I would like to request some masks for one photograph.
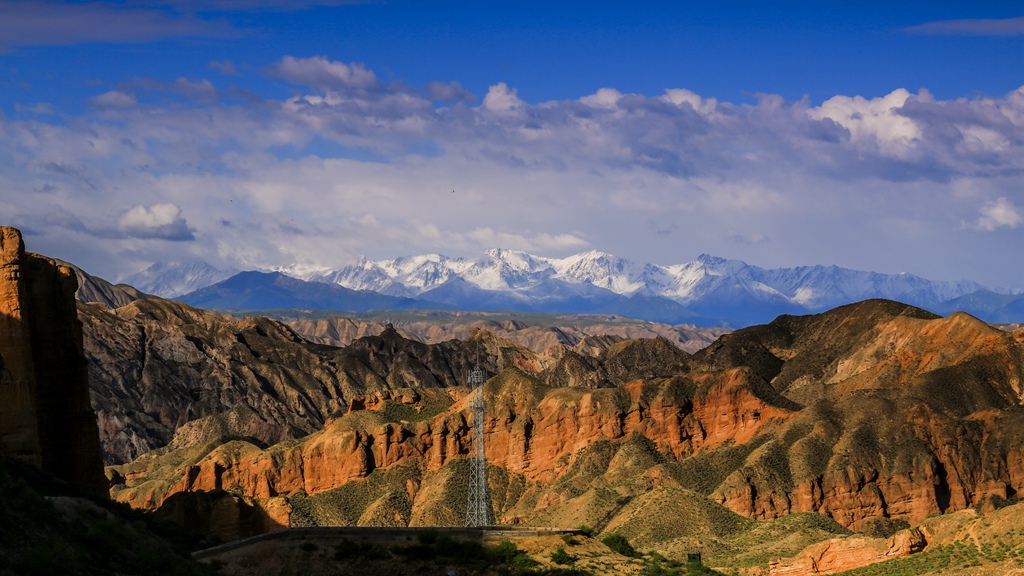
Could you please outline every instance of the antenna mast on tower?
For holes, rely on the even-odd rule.
[[[471,388],[469,406],[471,414],[471,448],[468,489],[468,496],[466,522],[466,527],[479,527],[492,525],[489,513],[489,500],[487,494],[487,485],[484,430],[484,420],[486,404],[483,385],[486,375],[479,365],[479,342],[477,348],[477,363],[467,377],[467,384]]]

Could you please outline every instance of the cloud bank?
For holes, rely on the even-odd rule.
[[[282,100],[254,93],[239,99],[222,76],[164,81],[139,79],[94,95],[90,112],[63,122],[30,113],[0,120],[0,208],[22,226],[45,231],[42,248],[115,277],[160,259],[199,259],[240,268],[306,263],[336,267],[364,254],[378,259],[428,251],[470,256],[496,245],[557,255],[592,248],[661,263],[683,262],[704,251],[768,266],[829,263],[888,272],[909,271],[939,279],[969,278],[1005,285],[1024,285],[993,231],[1020,239],[1024,165],[1024,87],[1001,97],[938,100],[926,90],[897,89],[879,98],[837,94],[818,105],[761,93],[754,104],[725,103],[678,87],[654,95],[628,94],[609,87],[569,100],[531,103],[506,83],[495,83],[479,101],[456,81],[438,81],[419,87],[384,82],[367,66],[323,56],[285,56],[263,68],[265,73],[295,90]],[[58,228],[45,224],[58,206],[77,216],[82,226]],[[213,70],[230,74],[234,65],[210,63]]]

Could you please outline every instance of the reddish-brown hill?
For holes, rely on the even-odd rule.
[[[125,482],[114,491],[118,499],[155,509],[172,494],[223,489],[274,509],[276,517],[294,523],[424,524],[457,522],[465,504],[464,463],[468,452],[467,391],[456,384],[479,341],[486,368],[499,374],[488,381],[487,444],[494,512],[501,522],[599,526],[634,531],[645,545],[670,547],[701,539],[712,522],[716,539],[745,526],[740,518],[771,519],[799,512],[816,512],[857,530],[878,519],[920,520],[931,514],[970,507],[992,498],[1013,500],[1024,486],[1024,411],[1021,406],[1024,350],[1018,335],[998,330],[962,313],[943,318],[894,302],[874,300],[804,317],[783,316],[771,323],[730,333],[692,357],[659,339],[623,341],[591,355],[567,352],[556,358],[539,355],[478,331],[468,346],[454,341],[433,348],[407,341],[396,333],[363,339],[343,350],[307,344],[280,324],[251,320],[225,328],[223,339],[205,343],[204,357],[235,359],[227,365],[266,374],[272,365],[279,381],[289,382],[285,367],[310,362],[305,371],[321,386],[340,370],[315,371],[319,361],[359,368],[361,386],[339,386],[332,409],[288,416],[310,424],[311,435],[276,444],[196,432],[225,418],[218,412],[166,429],[177,432],[170,446],[116,469]],[[687,501],[702,513],[686,521],[661,523],[645,503]],[[235,393],[254,412],[283,396],[241,379]],[[240,340],[265,346],[246,357],[233,352]],[[160,334],[186,328],[169,329],[152,315],[146,333]],[[192,310],[195,324],[226,322]],[[283,413],[294,406],[281,401],[276,409]],[[647,508],[652,524],[639,521]]]

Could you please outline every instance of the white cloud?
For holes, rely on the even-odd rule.
[[[883,152],[899,157],[905,157],[921,136],[921,131],[913,120],[900,114],[900,110],[912,95],[906,89],[898,89],[883,97],[870,99],[866,99],[860,96],[835,96],[826,101],[820,106],[810,111],[810,117],[817,119],[830,119],[849,131],[854,142],[870,142],[876,144]]]
[[[285,57],[269,72],[305,87],[285,99],[228,99],[219,79],[137,80],[94,98],[92,109],[76,119],[31,115],[0,119],[0,202],[37,229],[48,229],[44,213],[59,204],[85,224],[75,229],[47,232],[53,239],[104,230],[116,232],[90,242],[101,265],[130,265],[183,248],[191,257],[238,267],[286,266],[299,261],[331,266],[363,254],[377,259],[427,251],[467,257],[495,245],[561,256],[589,247],[671,265],[705,251],[768,265],[835,263],[943,276],[971,272],[951,269],[949,253],[999,254],[999,248],[985,243],[1022,233],[1019,183],[1024,164],[1024,88],[1001,98],[944,100],[899,89],[879,99],[839,95],[818,106],[762,94],[753,105],[722,102],[680,88],[649,96],[605,88],[575,99],[531,104],[505,83],[493,84],[477,106],[445,100],[460,97],[457,83],[429,83],[421,94],[399,84],[383,85],[371,69],[326,59]],[[1006,234],[950,234],[982,199],[999,197],[962,226]],[[982,257],[970,260],[983,281],[986,269],[1009,270]],[[150,239],[190,239],[201,234],[203,242],[172,244]],[[912,250],[891,247],[917,245],[914,261],[899,260]]]
[[[180,207],[170,203],[153,204],[148,207],[137,205],[126,211],[120,218],[118,223],[121,230],[130,236],[142,239],[157,239],[177,241],[194,240],[194,234],[181,214]]]
[[[503,81],[490,87],[482,102],[482,108],[490,112],[507,115],[515,113],[525,107],[525,102],[518,98],[518,94],[516,89],[508,87]]]
[[[345,91],[349,90],[366,91],[376,91],[381,89],[381,85],[375,74],[360,63],[347,64],[330,60],[325,56],[316,56],[309,58],[296,58],[292,56],[284,56],[281,61],[271,66],[269,70],[272,74],[294,84],[302,85],[321,90]]]
[[[1000,197],[994,201],[985,203],[980,210],[981,216],[973,223],[972,227],[977,230],[991,232],[1001,228],[1016,229],[1024,220],[1020,208],[1016,206],[1005,197]]]
[[[706,115],[712,113],[716,108],[718,103],[716,99],[712,98],[705,99],[696,94],[691,91],[684,89],[667,89],[664,96],[662,98],[676,106],[680,106],[685,103],[689,105],[696,112]]]
[[[594,94],[580,98],[580,102],[594,108],[614,109],[623,95],[617,90],[610,88],[601,88]]]
[[[450,82],[435,82],[427,83],[425,90],[427,95],[430,99],[447,103],[460,102],[473,102],[476,98],[470,91],[466,89],[458,81]]]
[[[133,95],[116,90],[112,90],[94,97],[89,100],[95,106],[103,108],[123,108],[133,106],[137,104],[137,99]]]
[[[567,250],[577,250],[591,246],[589,242],[575,235],[567,233],[554,235],[545,233],[535,234],[525,234],[514,232],[495,230],[489,227],[479,227],[463,235],[469,245],[498,247],[543,253],[548,253],[552,251],[563,252]]]

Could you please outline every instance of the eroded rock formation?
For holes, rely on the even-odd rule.
[[[877,538],[857,538],[833,539],[808,547],[795,558],[773,561],[770,565],[769,576],[815,576],[837,573],[916,553],[925,549],[927,542],[921,530],[916,528],[901,531],[887,539]]]
[[[93,493],[106,494],[107,483],[104,477],[95,416],[90,404],[88,379],[83,347],[81,324],[78,320],[74,295],[77,288],[76,276],[70,268],[48,258],[26,253],[20,232],[10,227],[0,227],[0,375],[0,450],[33,463],[60,478]]]
[[[659,338],[613,343],[595,355],[566,353],[556,358],[535,354],[483,332],[474,332],[472,344],[457,349],[472,355],[478,343],[489,370],[501,372],[488,382],[487,457],[507,485],[495,508],[507,523],[556,520],[605,524],[627,503],[652,487],[689,490],[747,518],[769,520],[796,512],[820,513],[856,530],[873,519],[900,518],[914,523],[931,514],[970,507],[990,497],[1011,498],[1024,490],[1024,415],[1020,410],[1023,354],[1019,339],[960,313],[944,319],[894,302],[870,301],[813,316],[789,317],[728,335],[692,357]],[[311,496],[360,483],[398,482],[365,504],[366,521],[408,522],[439,521],[460,505],[450,481],[435,480],[467,455],[466,389],[457,387],[456,369],[437,377],[446,349],[410,343],[395,332],[360,340],[336,355],[338,365],[359,366],[367,385],[340,390],[337,409],[320,415],[313,435],[273,446],[242,438],[227,443],[207,430],[225,416],[199,418],[179,425],[169,449],[120,468],[127,480],[116,496],[139,507],[156,508],[172,493],[229,488],[257,500],[300,492]],[[263,419],[237,412],[228,428]],[[275,397],[268,393],[250,396],[248,411],[259,410],[255,400]],[[263,360],[277,354],[269,341],[259,354]],[[275,363],[295,363],[297,356],[282,356]],[[297,339],[287,330],[276,341]]]

